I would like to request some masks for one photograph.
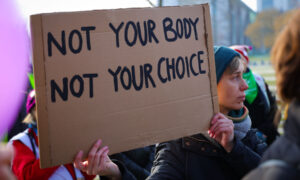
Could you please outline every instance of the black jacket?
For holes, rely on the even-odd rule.
[[[276,140],[269,148],[265,153],[262,159],[262,163],[263,165],[256,169],[244,178],[248,180],[255,179],[275,179],[273,180],[280,179],[300,179],[300,118],[300,102],[293,101],[290,105],[288,115],[284,128],[284,135]],[[271,159],[272,160],[281,161],[281,163],[272,163]],[[267,162],[270,165],[266,165]]]
[[[123,163],[123,164],[132,175],[138,180],[143,180],[147,178],[150,174],[150,172],[154,158],[154,155],[155,147],[153,144],[152,146],[148,146],[143,148],[136,149],[129,151],[116,154],[111,156],[112,159],[117,160]]]
[[[153,145],[145,147],[136,149],[124,152],[115,154],[110,156],[113,162],[117,164],[122,174],[122,179],[127,180],[143,180],[147,178],[149,176],[152,165],[154,158],[154,156],[155,146]],[[109,179],[107,177],[101,177],[101,180]]]
[[[201,134],[189,137],[182,138],[177,140],[164,143],[161,143],[157,148],[155,159],[151,172],[151,174],[147,179],[153,180],[154,179],[186,180],[201,179],[239,179],[252,169],[256,167],[261,159],[261,155],[266,148],[266,144],[261,142],[257,137],[255,130],[250,130],[242,141],[235,140],[235,144],[231,152],[227,153],[222,146],[212,139]]]
[[[266,98],[259,85],[257,85],[258,91],[258,93],[256,99],[252,102],[254,103],[250,104],[246,101],[244,103],[246,107],[247,107],[249,111],[249,115],[252,121],[252,128],[256,128],[260,131],[267,136],[267,143],[270,144],[274,141],[279,134],[273,122],[274,120],[275,115],[277,111],[277,106],[275,97],[270,91],[267,84],[265,84],[266,86],[266,93],[268,97],[268,100]],[[265,101],[269,101],[269,105],[268,107],[268,103]]]

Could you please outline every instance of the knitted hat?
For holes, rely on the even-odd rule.
[[[232,49],[222,46],[214,46],[215,64],[216,67],[217,83],[220,81],[221,77],[223,74],[225,70],[230,63],[233,59],[234,57],[238,56],[240,57],[239,53],[235,51]]]
[[[248,53],[251,49],[252,51],[252,46],[244,45],[233,45],[235,46],[230,46],[231,49],[233,49],[242,55],[245,59],[248,65],[249,61]]]
[[[35,90],[33,90],[28,94],[27,98],[26,107],[26,112],[29,113],[30,113],[30,112],[35,105]]]

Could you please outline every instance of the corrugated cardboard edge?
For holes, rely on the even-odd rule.
[[[207,3],[203,5],[204,22],[205,34],[205,41],[208,54],[209,62],[208,60],[209,65],[209,69],[210,69],[209,73],[210,83],[210,88],[211,92],[213,109],[213,113],[215,113],[219,112],[219,108],[217,92],[217,84],[216,75],[215,64],[213,47],[212,30],[209,4]],[[207,32],[211,32],[212,33],[207,33]]]
[[[33,66],[35,83],[36,95],[37,116],[38,116],[37,121],[39,138],[40,166],[41,168],[48,167],[52,164],[51,151],[50,140],[47,138],[50,138],[49,133],[48,112],[47,108],[46,83],[46,78],[45,65],[44,61],[45,59],[43,45],[44,44],[42,24],[42,15],[34,15],[30,17],[31,23],[31,33],[33,48]],[[40,131],[41,128],[44,131]],[[49,146],[46,145],[49,144]]]

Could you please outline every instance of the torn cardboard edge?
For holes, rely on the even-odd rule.
[[[42,24],[42,16],[38,15],[34,15],[36,16],[31,16],[31,21],[35,23],[31,23],[32,38],[33,50],[33,61],[35,61],[33,64],[33,70],[35,75],[34,77],[35,81],[36,93],[36,108],[42,113],[37,113],[37,126],[42,128],[44,130],[40,132],[40,128],[38,128],[38,132],[39,136],[47,137],[50,138],[50,136],[48,136],[49,132],[48,112],[46,106],[47,102],[46,89],[46,77],[45,64],[41,62],[45,61],[43,45],[45,45],[44,44]],[[43,143],[39,143],[39,149],[40,157],[42,156],[45,160],[51,164],[52,164],[51,153],[51,145],[49,146],[43,147],[47,144]],[[48,150],[46,151],[41,151],[41,148]],[[43,120],[44,122],[42,123],[39,121]],[[41,59],[37,61],[36,60],[36,59]],[[50,142],[50,140],[47,141]],[[50,154],[50,156],[47,155]],[[42,59],[43,61],[40,60]]]
[[[208,32],[212,32],[211,19],[205,17],[210,17],[209,9],[209,5],[208,4],[204,4],[203,6],[204,16],[204,20],[205,26],[204,26],[206,34],[206,40],[205,42],[208,54],[208,57],[211,59],[207,62],[209,63],[210,70],[209,74],[212,99],[213,111],[214,113],[218,113],[219,112],[219,108],[217,92],[217,83],[215,65],[214,52],[213,47],[208,44],[209,42],[213,42],[212,33],[206,33]]]

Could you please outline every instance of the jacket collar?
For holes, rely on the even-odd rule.
[[[234,110],[230,111],[228,115],[224,115],[229,119],[231,119],[234,123],[238,123],[244,121],[247,117],[249,113],[249,112],[246,106],[243,106],[243,108],[239,110],[235,111]]]

